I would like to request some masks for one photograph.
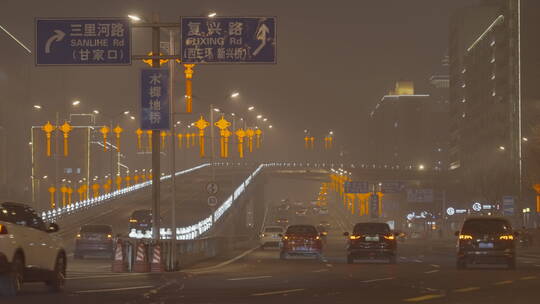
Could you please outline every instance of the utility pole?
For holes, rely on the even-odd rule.
[[[172,233],[171,238],[170,262],[169,269],[174,270],[176,262],[176,185],[175,146],[176,148],[175,139],[175,130],[173,98],[174,71],[175,61],[170,59],[169,64],[170,77],[169,78],[170,82],[169,86],[170,90],[169,95],[170,100],[169,102],[171,117],[170,121],[171,127],[170,145],[169,149],[170,157],[171,187],[172,196],[171,203],[171,229]],[[174,31],[169,29],[169,55],[173,56],[175,52],[174,45]]]
[[[160,160],[160,130],[152,130],[152,216],[153,224],[152,226],[153,230],[152,236],[154,241],[158,242],[160,237],[160,179],[161,175]],[[152,16],[152,56],[159,56],[160,52],[160,28],[158,24],[159,20],[159,16],[154,12]],[[152,57],[152,68],[160,68],[160,57]]]

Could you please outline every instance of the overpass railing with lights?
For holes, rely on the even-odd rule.
[[[176,230],[177,240],[191,240],[199,237],[212,228],[218,221],[234,204],[240,198],[242,194],[246,192],[249,186],[253,181],[256,176],[260,173],[263,168],[272,166],[272,164],[259,164],[256,168],[233,192],[216,210],[205,218],[194,224],[186,227],[177,227]],[[129,232],[129,237],[140,239],[147,239],[152,237],[152,229],[144,232],[133,229]],[[172,232],[171,228],[160,228],[160,239],[172,239]]]
[[[132,192],[145,188],[151,185],[153,181],[147,181],[141,183],[108,193],[92,198],[86,200],[78,201],[70,205],[42,212],[41,216],[44,221],[55,221],[64,216],[76,213],[80,211],[106,203]],[[175,174],[177,176],[183,175],[212,165],[209,163],[205,163],[195,167],[180,171]],[[161,177],[161,181],[172,178],[170,174]]]

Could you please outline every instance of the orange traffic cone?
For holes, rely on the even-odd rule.
[[[151,272],[164,272],[165,270],[164,264],[161,257],[162,257],[161,252],[161,248],[159,244],[156,244],[153,249],[153,252],[151,266]]]
[[[126,262],[124,253],[122,240],[118,239],[115,250],[115,254],[114,259],[112,265],[112,272],[126,272],[127,270],[127,262]]]
[[[147,257],[146,245],[142,242],[138,242],[135,260],[133,267],[133,271],[136,272],[149,272],[149,265]]]

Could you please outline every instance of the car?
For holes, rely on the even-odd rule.
[[[67,257],[62,240],[56,235],[60,227],[55,223],[46,224],[36,213],[32,208],[25,204],[10,202],[1,202],[0,207],[0,294],[6,296],[14,296],[20,291],[22,283],[44,281],[50,290],[55,292],[62,291],[64,287],[67,262]]]
[[[328,209],[326,208],[320,208],[319,210],[319,214],[322,215],[328,215],[329,213]]]
[[[454,234],[458,236],[457,245],[457,256],[456,265],[457,269],[465,269],[470,264],[506,264],[509,269],[516,269],[516,245],[515,243],[518,233],[513,231],[510,223],[507,219],[500,217],[472,217],[465,220],[461,229]]]
[[[112,258],[113,254],[113,247],[114,243],[112,227],[109,225],[104,225],[95,224],[91,225],[83,225],[80,229],[76,236],[74,256],[75,259],[83,259],[85,255],[92,254],[90,255],[104,254]]]
[[[284,204],[280,204],[278,207],[278,211],[283,212],[288,211],[290,209],[290,205],[287,203],[282,203]]]
[[[277,218],[275,222],[277,223],[275,224],[279,224],[283,226],[284,226],[288,225],[289,221],[289,219],[287,218]]]
[[[137,231],[145,232],[151,229],[152,227],[152,210],[143,209],[141,210],[135,210],[132,214],[129,220],[129,231],[132,231],[134,229]]]
[[[397,245],[395,233],[393,233],[387,223],[382,223],[367,222],[363,223],[358,223],[354,226],[352,234],[345,232],[344,235],[348,237],[347,246],[347,264],[354,264],[355,259],[362,258],[368,258],[372,259],[377,258],[386,258],[390,264],[395,264],[397,261]]]
[[[298,216],[307,216],[307,213],[308,209],[306,208],[302,208],[298,210],[297,209],[296,214]]]
[[[260,240],[261,248],[264,249],[269,246],[278,247],[279,247],[280,240],[280,236],[279,235],[283,233],[284,229],[280,226],[267,226],[265,227],[264,227],[260,236]]]
[[[281,242],[280,259],[286,259],[290,256],[312,256],[316,258],[321,258],[322,256],[323,245],[320,233],[317,230],[313,225],[290,225],[287,229],[284,235],[281,235]]]
[[[331,225],[328,221],[322,220],[324,221],[320,221],[319,225],[326,227],[328,230],[331,226]]]

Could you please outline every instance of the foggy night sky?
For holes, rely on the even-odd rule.
[[[0,23],[20,39],[33,50],[34,17],[117,17],[135,14],[150,16],[152,11],[158,11],[162,22],[179,22],[179,16],[199,16],[215,10],[219,16],[277,16],[278,65],[243,65],[197,66],[194,80],[194,95],[200,98],[195,105],[195,112],[206,112],[210,101],[219,106],[232,103],[226,97],[236,89],[243,95],[239,101],[243,109],[252,104],[271,120],[279,137],[301,142],[303,129],[310,128],[315,136],[324,136],[329,129],[336,131],[336,140],[355,151],[361,149],[361,137],[366,131],[364,122],[375,103],[400,79],[415,81],[418,93],[424,91],[429,77],[438,69],[442,57],[447,53],[449,16],[457,8],[472,4],[473,0],[422,0],[332,1],[280,0],[258,1],[223,0],[177,1],[170,0],[154,1],[131,0],[121,1],[82,1],[56,0],[52,1],[0,0]],[[84,102],[83,112],[96,108],[111,112],[121,111],[127,107],[136,110],[139,102],[138,70],[146,65],[135,61],[131,67],[34,67],[34,56],[27,54],[4,34],[0,32],[0,82],[7,83],[7,92],[0,94],[5,109],[13,106],[31,108],[32,104],[39,103],[49,108],[64,107],[76,97]],[[135,29],[132,38],[134,42],[133,55],[149,52],[149,35]],[[237,112],[238,108],[227,106],[224,110]],[[24,84],[25,89],[17,88],[13,83]],[[175,94],[183,94],[182,83]],[[44,118],[33,117],[40,122]]]

